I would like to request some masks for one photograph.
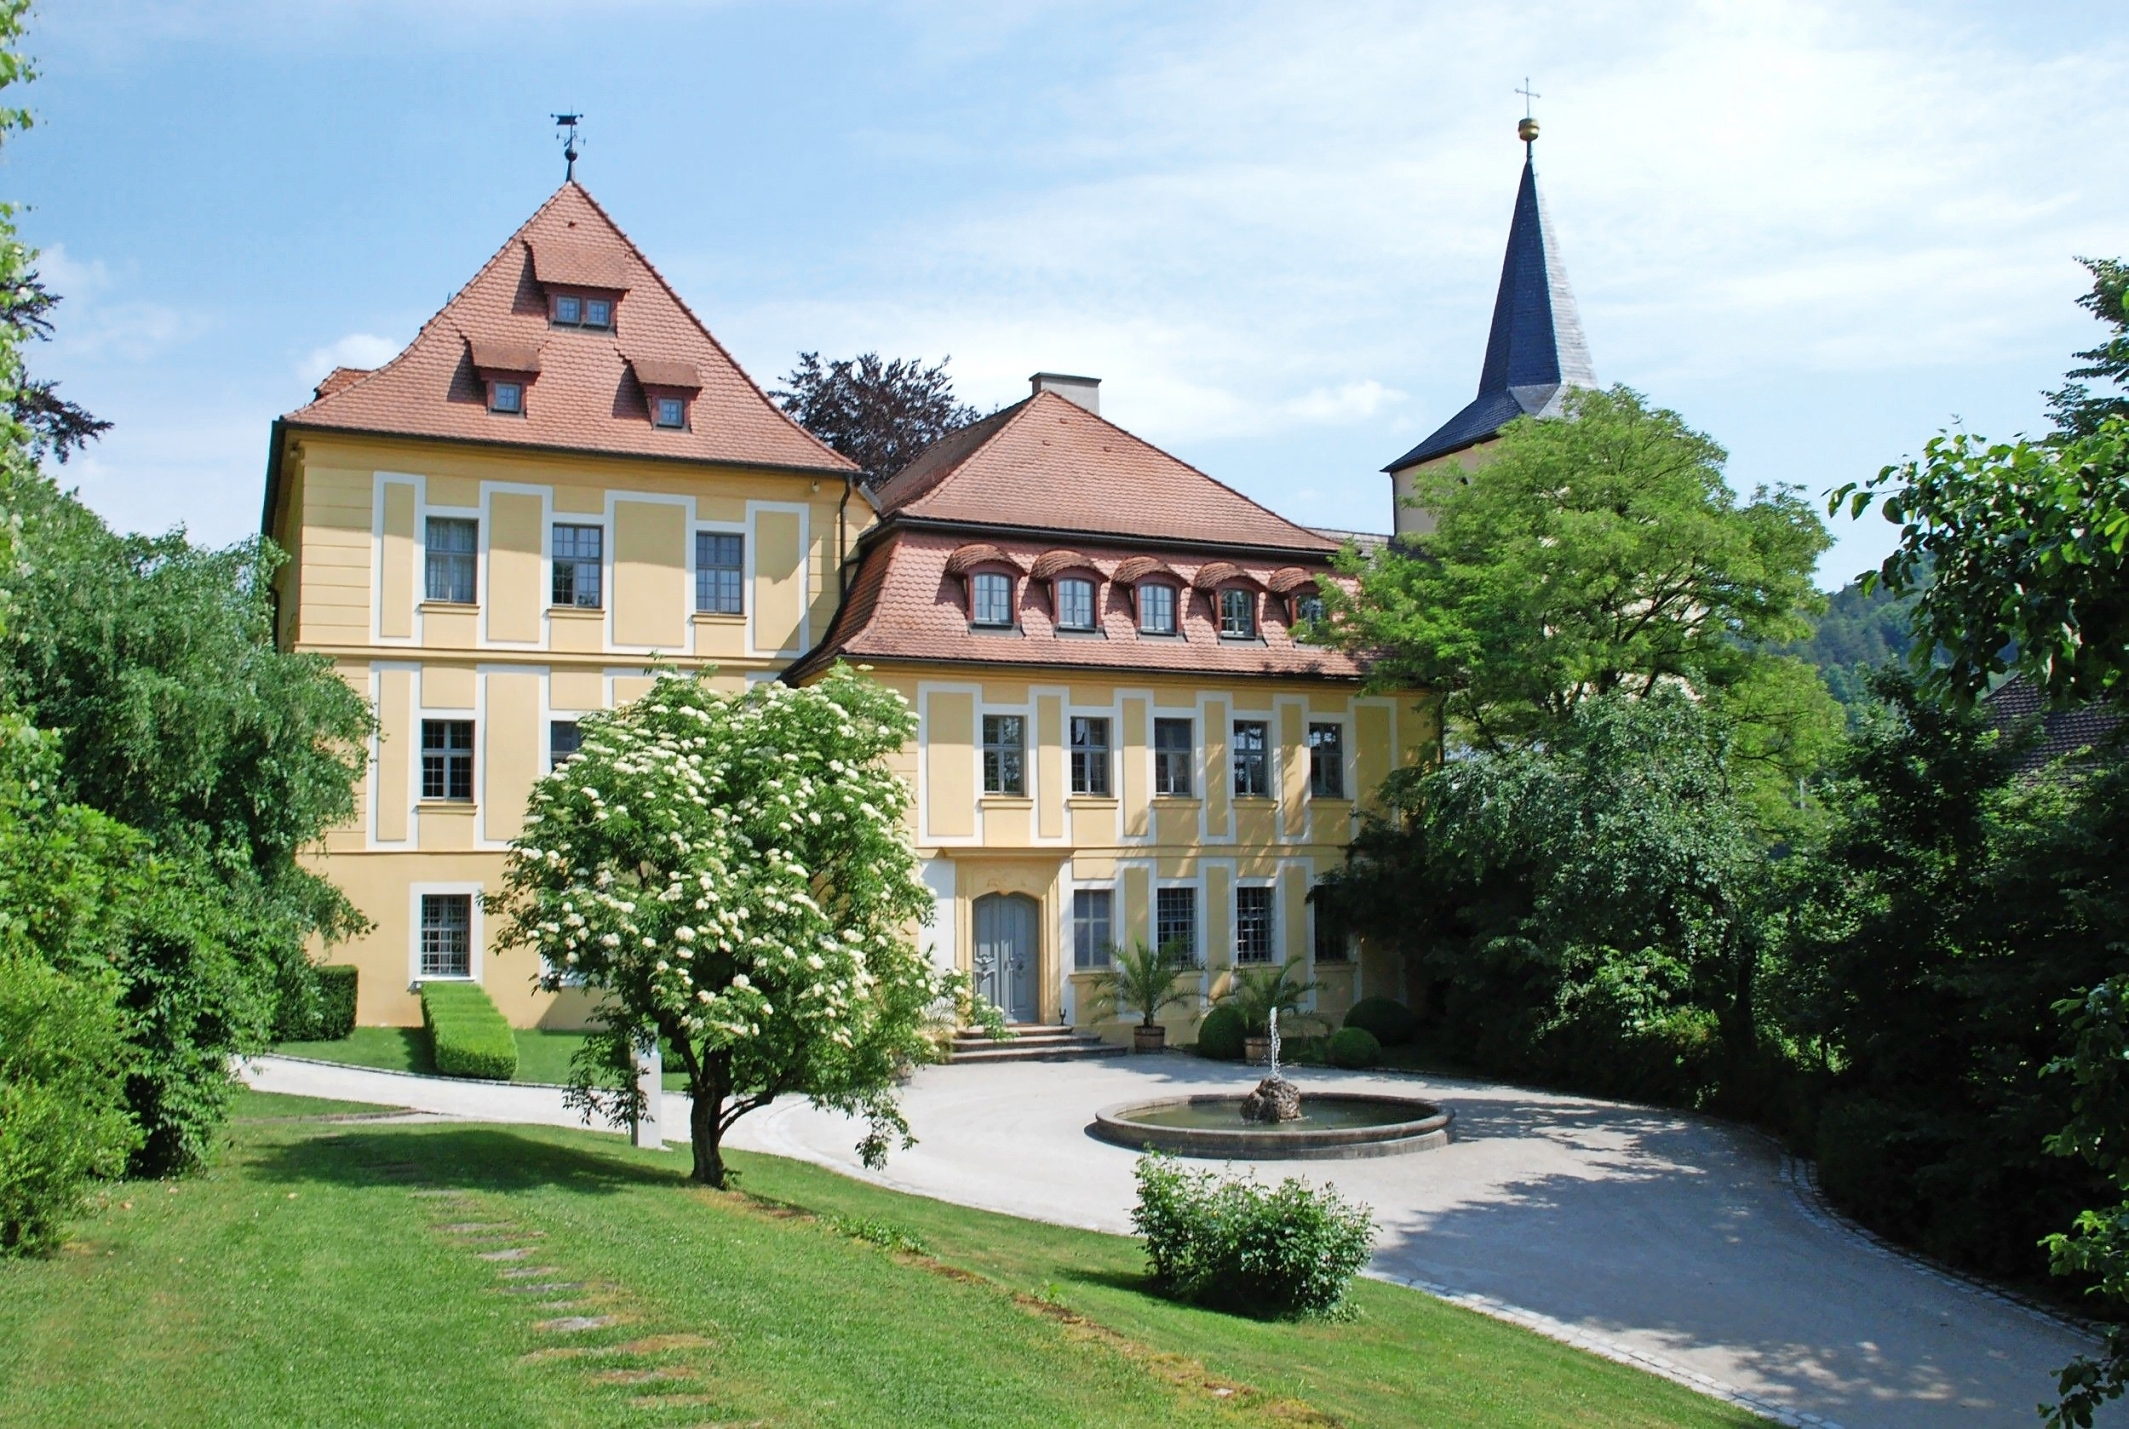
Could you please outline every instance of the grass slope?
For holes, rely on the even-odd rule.
[[[273,1050],[291,1056],[364,1067],[435,1075],[429,1033],[423,1028],[358,1027],[345,1039],[283,1043]],[[514,1029],[520,1062],[514,1082],[561,1085],[567,1083],[571,1059],[586,1040],[581,1032],[543,1029]],[[663,1082],[667,1090],[685,1090],[685,1075],[668,1069]]]
[[[345,1106],[249,1093],[240,1103],[230,1146],[213,1169],[189,1181],[116,1186],[57,1259],[0,1264],[0,1423],[291,1425],[882,1425],[1742,1425],[1756,1420],[1672,1385],[1392,1286],[1362,1284],[1358,1320],[1338,1325],[1263,1325],[1173,1305],[1147,1294],[1132,1241],[979,1213],[878,1189],[794,1162],[737,1154],[746,1193],[715,1193],[685,1185],[678,1155],[637,1152],[616,1138],[562,1130],[322,1121]]]

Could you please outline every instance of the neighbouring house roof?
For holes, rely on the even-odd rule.
[[[319,384],[315,398],[282,419],[288,427],[330,429],[842,473],[857,467],[803,429],[768,399],[583,187],[565,182],[391,362],[367,373],[340,368]],[[549,285],[598,289],[617,295],[610,331],[550,325],[546,290]],[[698,389],[685,430],[653,426],[642,384]],[[488,412],[481,368],[528,373],[523,417]]]
[[[2021,736],[2038,726],[2034,743],[2017,757],[2016,772],[2031,773],[2062,757],[2106,745],[2123,725],[2122,716],[2100,705],[2085,705],[2064,709],[2047,709],[2042,692],[2022,675],[2013,677],[1988,695],[1984,700],[1991,722],[2007,736]]]
[[[1537,186],[1533,160],[1526,157],[1513,216],[1477,397],[1424,440],[1383,469],[1393,473],[1486,440],[1517,416],[1555,416],[1567,389],[1597,385],[1552,221]]]
[[[984,562],[970,559],[967,533],[944,527],[894,525],[891,520],[868,537],[855,578],[824,641],[784,675],[796,684],[841,657],[855,662],[904,661],[917,663],[1357,681],[1365,674],[1362,664],[1343,651],[1293,642],[1283,600],[1265,598],[1257,639],[1221,639],[1211,591],[1197,588],[1201,575],[1218,566],[1223,582],[1262,587],[1302,570],[1290,556],[1259,558],[1246,555],[1148,557],[1133,546],[1084,543],[1074,565],[1100,577],[1094,633],[1058,632],[1047,581],[1033,578],[1018,582],[1013,630],[972,629],[964,576],[952,573],[995,559],[1029,571],[1053,549],[1039,532],[1024,539],[992,538]],[[1140,637],[1128,581],[1148,575],[1172,579],[1180,589],[1177,637]],[[1320,560],[1306,573],[1315,580],[1336,579]]]
[[[1013,528],[1214,546],[1329,553],[1338,544],[1289,521],[1235,490],[1055,393],[1043,392],[948,435],[876,489],[883,513],[915,520],[961,522],[992,528]]]
[[[1370,557],[1393,542],[1394,538],[1391,534],[1355,531],[1332,528],[1310,528],[1315,534],[1325,538],[1340,547],[1349,543],[1354,545],[1363,557]]]

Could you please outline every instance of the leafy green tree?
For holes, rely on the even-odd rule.
[[[232,1092],[230,1057],[264,1047],[281,986],[308,993],[307,944],[355,930],[362,920],[333,886],[303,865],[300,852],[350,815],[371,723],[365,701],[320,657],[285,654],[274,649],[268,582],[279,555],[262,540],[217,553],[195,548],[181,536],[119,537],[37,468],[44,455],[65,456],[104,427],[28,375],[23,346],[49,332],[52,297],[0,205],[0,525],[5,527],[4,630],[0,630],[0,707],[53,734],[59,759],[42,792],[92,809],[146,835],[135,856],[141,879],[122,930],[102,947],[105,972],[126,1016],[128,1106],[142,1134],[133,1164],[139,1172],[168,1172],[200,1158]],[[0,0],[0,89],[31,77],[18,48],[26,5]],[[0,109],[0,137],[27,125],[26,111]],[[70,971],[55,943],[33,940],[45,958]]]
[[[1775,883],[1749,807],[1732,780],[1728,725],[1718,711],[1673,687],[1659,686],[1645,698],[1617,690],[1581,702],[1549,743],[1481,752],[1392,781],[1390,817],[1371,822],[1324,894],[1365,937],[1402,950],[1432,989],[1444,1048],[1501,1073],[1577,1082],[1617,1093],[1691,1103],[1752,1073],[1759,1049],[1757,993],[1768,955]]]
[[[897,1071],[935,1057],[931,1013],[945,1000],[980,1018],[964,976],[935,969],[916,949],[910,933],[932,910],[903,826],[910,791],[884,762],[914,734],[914,718],[901,695],[841,665],[803,690],[768,682],[726,697],[695,678],[666,672],[631,706],[587,719],[580,753],[537,785],[505,876],[503,942],[536,950],[548,988],[580,980],[603,995],[603,1033],[572,1075],[579,1104],[626,1119],[641,1113],[633,1083],[620,1076],[637,1041],[655,1034],[678,1058],[689,1082],[694,1179],[716,1187],[726,1182],[721,1139],[738,1118],[787,1094],[865,1117],[869,1130],[859,1149],[875,1165],[907,1130],[892,1093]]]
[[[1904,524],[1901,543],[1876,575],[1890,591],[1915,597],[1913,620],[1918,642],[1910,653],[1931,693],[1970,701],[2015,669],[2058,703],[2093,701],[2129,702],[2129,419],[2109,418],[2089,438],[1990,445],[1967,433],[1940,435],[1926,444],[1921,458],[1884,469],[1862,487],[1844,486],[1832,498],[1858,516],[1880,497],[1886,519]]]
[[[1562,420],[1517,419],[1474,470],[1452,464],[1420,475],[1412,500],[1432,516],[1434,528],[1365,562],[1348,556],[1357,591],[1327,590],[1328,634],[1371,660],[1378,685],[1439,690],[1457,734],[1478,748],[1499,749],[1548,738],[1585,699],[1617,692],[1647,694],[1669,681],[1707,695],[1759,676],[1783,659],[1763,647],[1808,636],[1814,563],[1829,543],[1823,524],[1794,490],[1764,490],[1742,503],[1723,481],[1724,450],[1677,416],[1622,388],[1571,393]],[[1804,677],[1763,684],[1798,703],[1783,716],[1798,732],[1814,724],[1819,734],[1783,744],[1808,766],[1839,723],[1832,701]]]
[[[2129,299],[2129,265],[2118,259],[2079,258],[2092,277],[2092,288],[2077,301],[2112,331],[2099,347],[2074,354],[2085,364],[2070,370],[2065,385],[2049,395],[2051,417],[2059,434],[2070,439],[2092,436],[2108,418],[2129,418],[2129,309],[2125,309],[2125,299]],[[2084,379],[2106,380],[2118,390],[2093,394]]]

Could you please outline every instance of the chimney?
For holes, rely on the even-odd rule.
[[[1099,416],[1099,393],[1100,379],[1047,372],[1037,372],[1030,377],[1032,394],[1038,395],[1044,392],[1051,392]]]

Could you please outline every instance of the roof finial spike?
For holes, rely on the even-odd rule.
[[[1520,139],[1526,144],[1526,160],[1530,157],[1534,143],[1539,133],[1539,125],[1534,118],[1532,101],[1543,96],[1530,89],[1530,78],[1526,76],[1522,87],[1515,91],[1524,97],[1526,113],[1519,123],[1517,131]]]
[[[581,113],[560,113],[552,116],[559,132],[564,132],[565,183],[574,181],[574,164],[580,153],[578,129],[583,117]]]

